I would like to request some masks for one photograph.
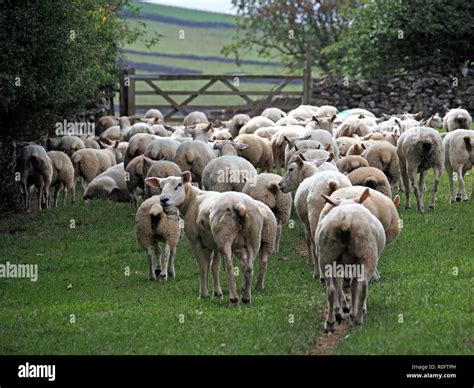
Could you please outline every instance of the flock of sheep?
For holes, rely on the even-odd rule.
[[[32,189],[36,187],[39,209],[48,207],[50,192],[54,187],[54,205],[57,206],[59,193],[64,190],[64,204],[69,190],[74,203],[76,181],[82,181],[84,199],[93,200],[97,198],[133,203],[136,209],[136,230],[138,243],[146,251],[150,280],[164,280],[175,275],[174,263],[177,249],[184,229],[199,267],[201,297],[209,296],[208,279],[211,270],[215,297],[224,296],[218,279],[221,259],[226,272],[231,304],[239,301],[233,264],[233,256],[240,260],[242,277],[242,303],[250,303],[254,260],[259,257],[259,274],[255,289],[264,289],[268,258],[274,252],[278,252],[283,225],[289,220],[293,203],[304,227],[309,263],[314,264],[314,278],[324,280],[327,289],[328,313],[325,325],[326,331],[333,331],[344,313],[350,312],[351,324],[361,324],[365,313],[368,283],[379,278],[377,263],[385,247],[399,236],[401,225],[397,210],[401,198],[393,193],[405,191],[405,208],[411,208],[410,195],[415,194],[417,212],[424,212],[425,181],[429,168],[435,172],[429,207],[433,208],[443,166],[448,172],[452,202],[468,200],[463,178],[474,162],[474,131],[469,130],[473,119],[465,109],[451,109],[443,118],[435,115],[424,121],[419,113],[377,117],[367,110],[355,109],[339,112],[335,107],[302,105],[287,113],[277,108],[266,108],[260,116],[236,115],[230,120],[211,124],[203,112],[193,112],[184,118],[183,125],[172,127],[165,124],[161,112],[152,108],[143,118],[103,116],[96,124],[96,137],[63,136],[48,139],[46,145],[22,144],[16,166],[26,207],[30,211]],[[343,290],[344,277],[329,271],[335,264],[360,266],[362,276],[350,278],[351,302],[350,308]],[[454,194],[453,172],[457,175],[459,190]],[[159,244],[164,242],[164,253]]]

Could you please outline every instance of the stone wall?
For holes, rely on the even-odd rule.
[[[342,110],[355,107],[367,109],[377,115],[384,113],[423,112],[426,118],[437,111],[442,116],[447,108],[456,108],[460,106],[474,114],[474,82],[472,70],[464,69],[463,72],[454,70],[444,75],[436,71],[415,71],[402,76],[396,76],[370,80],[364,80],[331,76],[313,80],[312,104],[317,106],[324,105],[333,105]]]

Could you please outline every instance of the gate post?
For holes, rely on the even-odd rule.
[[[129,76],[135,74],[135,69],[131,68],[129,69],[124,69],[121,75],[120,84],[120,116],[131,116],[135,115],[135,81]]]

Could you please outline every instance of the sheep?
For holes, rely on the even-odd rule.
[[[320,129],[310,130],[305,132],[304,137],[310,140],[315,140],[321,143],[322,147],[330,152],[334,153],[335,160],[339,159],[339,151],[337,142],[331,134],[324,130]]]
[[[242,192],[263,203],[269,207],[275,216],[277,221],[277,229],[275,243],[275,253],[279,253],[280,239],[283,225],[288,221],[291,213],[292,201],[291,194],[282,192],[278,185],[281,179],[280,175],[269,173],[262,173],[257,175],[255,183],[249,182],[244,185]]]
[[[162,113],[157,109],[149,109],[145,114],[144,118],[147,119],[157,118],[160,120],[158,121],[164,123],[164,118]]]
[[[97,123],[95,127],[95,132],[97,136],[101,134],[102,132],[111,127],[119,124],[119,122],[117,118],[113,116],[101,116],[97,121]]]
[[[122,136],[123,141],[128,141],[132,138],[131,137],[139,133],[144,133],[154,135],[154,132],[151,126],[146,123],[135,123],[137,124],[133,124]]]
[[[28,144],[23,146],[19,155],[17,158],[15,169],[16,174],[20,174],[20,182],[25,201],[25,208],[29,213],[31,210],[30,186],[35,186],[38,192],[38,210],[41,211],[43,206],[43,199],[45,202],[45,207],[48,208],[49,204],[49,189],[51,184],[53,173],[53,169],[51,160],[48,156],[46,151],[42,146],[34,144]]]
[[[358,143],[358,140],[354,138],[350,137],[340,137],[336,139],[337,147],[338,145],[339,156],[341,157],[346,156],[348,151],[354,144]]]
[[[190,135],[191,136],[193,140],[199,140],[207,143],[209,139],[210,134],[214,133],[213,132],[212,124],[208,123],[210,124],[196,124],[195,126],[191,127],[185,127],[184,132],[186,136]]]
[[[260,128],[254,132],[254,135],[264,138],[271,139],[273,135],[275,135],[278,131],[279,130],[278,127],[274,126],[276,127],[266,127]]]
[[[145,156],[143,166],[143,178],[152,177],[165,178],[169,176],[181,176],[182,172],[178,165],[173,162],[164,160],[154,161],[150,159]],[[152,196],[162,194],[159,188],[154,188],[146,184],[144,190],[145,192],[144,197],[146,199]]]
[[[258,129],[264,127],[270,127],[275,125],[275,122],[266,117],[260,116],[256,116],[252,118],[245,124],[245,125],[241,127],[239,131],[239,135],[246,134],[252,134]]]
[[[140,206],[135,216],[136,226],[136,234],[139,245],[146,251],[149,271],[149,280],[154,281],[159,277],[159,281],[167,281],[168,277],[175,277],[175,269],[174,264],[177,246],[182,236],[181,221],[178,210],[173,206],[162,207],[159,196],[154,196],[144,201]],[[153,263],[153,251],[155,252],[157,263],[155,270]],[[160,243],[164,243],[164,253],[160,248]]]
[[[176,151],[173,161],[179,166],[182,171],[190,171],[192,175],[192,179],[202,187],[201,184],[204,169],[209,163],[211,161],[216,158],[216,155],[212,149],[204,142],[198,140],[194,141],[186,141],[180,144]]]
[[[326,150],[318,149],[301,149],[294,152],[288,161],[287,166],[296,161],[298,157],[301,157],[308,161],[312,160],[316,160],[323,159],[329,162],[333,163],[334,155]]]
[[[318,117],[335,117],[339,113],[337,108],[333,106],[328,105],[324,105],[317,108],[315,116]]]
[[[117,164],[120,163],[122,163],[124,161],[124,157],[126,153],[127,148],[129,143],[127,142],[119,142],[116,149],[116,160]]]
[[[367,110],[359,108],[353,108],[355,109],[350,109],[339,113],[338,115],[338,119],[344,119],[350,116],[358,116],[362,115],[365,117],[370,117],[375,118],[375,115],[371,112]]]
[[[239,155],[239,151],[244,149],[248,147],[248,145],[246,144],[240,143],[238,144],[231,140],[226,140],[222,141],[219,141],[214,143],[213,148],[217,152],[217,156],[229,155],[233,155],[237,156]]]
[[[253,134],[244,134],[240,135],[234,139],[235,143],[240,144],[246,144],[249,146],[239,151],[239,155],[243,157],[249,161],[253,166],[257,168],[261,168],[267,172],[271,172],[273,168],[273,154],[271,144],[269,140],[260,137]]]
[[[160,179],[154,177],[145,179],[146,184],[153,186],[160,186],[162,190],[159,202],[164,206],[177,206],[184,219],[185,232],[198,263],[200,278],[200,296],[204,298],[209,296],[208,283],[209,268],[212,268],[214,284],[214,296],[222,297],[222,290],[220,286],[219,277],[220,262],[222,257],[228,280],[230,300],[231,304],[238,304],[238,296],[233,268],[232,255],[235,254],[240,260],[243,276],[243,286],[242,303],[251,303],[251,284],[254,260],[260,248],[263,223],[263,217],[259,210],[258,203],[247,195],[240,193],[226,193],[204,192],[191,185],[191,175],[190,171],[185,171],[181,177],[171,177]]]
[[[336,166],[340,172],[346,175],[347,175],[351,172],[361,167],[369,167],[369,165],[366,159],[359,155],[351,155],[343,157],[336,162]]]
[[[151,144],[155,140],[159,138],[155,135],[145,134],[135,134],[130,140],[126,151],[124,157],[124,164],[127,168],[128,163],[132,160],[137,156],[144,154],[149,144]]]
[[[327,203],[326,203],[321,212],[319,218],[319,224],[330,211],[336,206],[338,206],[342,203],[356,202],[364,194],[366,197],[362,204],[380,221],[384,228],[387,246],[397,239],[401,231],[401,224],[397,209],[400,199],[398,195],[392,200],[385,195],[375,190],[362,186],[351,186],[342,188],[335,191],[329,196],[324,195],[323,197]]]
[[[73,205],[75,202],[75,189],[74,168],[70,159],[64,152],[58,151],[49,151],[47,154],[51,160],[52,166],[52,178],[50,187],[55,187],[54,196],[54,206],[57,207],[59,195],[60,191],[64,190],[63,206],[66,204],[68,189],[71,193],[72,201]]]
[[[364,151],[362,155],[367,161],[370,167],[375,167],[382,171],[386,176],[391,186],[392,187],[400,181],[400,171],[399,160],[396,147],[386,142],[382,142],[380,143],[371,145]]]
[[[297,120],[302,121],[308,120],[312,118],[313,116],[317,115],[317,108],[309,106],[305,106],[301,105],[300,106],[288,112],[288,116]]]
[[[198,111],[194,111],[185,116],[183,120],[183,125],[186,127],[191,127],[197,124],[209,124],[209,122],[205,114],[205,113]]]
[[[351,115],[344,120],[336,129],[334,133],[335,138],[344,137],[351,137],[354,135],[365,136],[373,132],[373,131],[367,124],[363,119],[364,119],[363,115],[357,116]]]
[[[389,132],[375,132],[362,137],[362,140],[384,141],[388,142],[394,146],[396,146],[398,138],[400,133],[399,132],[399,131],[395,133]]]
[[[397,144],[397,152],[399,157],[400,169],[406,196],[405,209],[411,208],[410,201],[410,195],[411,187],[413,187],[417,205],[417,212],[424,213],[424,207],[423,203],[424,195],[424,185],[428,169],[433,167],[434,173],[434,180],[429,208],[434,208],[435,204],[435,198],[444,162],[444,152],[441,135],[435,129],[426,127],[417,127],[404,132],[400,137]],[[420,172],[419,186],[415,184],[417,171]]]
[[[129,117],[125,116],[120,117],[118,125],[111,126],[104,131],[99,134],[99,140],[107,144],[111,144],[115,141],[118,141],[125,137],[125,136],[132,126]]]
[[[428,118],[425,124],[425,126],[430,127],[435,129],[439,129],[443,128],[443,118],[440,117],[438,112],[436,112],[436,113]]]
[[[289,140],[292,139],[301,137],[304,133],[304,127],[296,125],[292,126],[281,127],[275,135],[273,135],[270,141],[272,148],[274,163],[278,174],[281,174],[281,169],[284,165],[286,147]]]
[[[259,258],[259,275],[256,284],[256,290],[264,290],[265,278],[268,262],[268,257],[275,251],[277,254],[276,246],[278,225],[274,214],[268,206],[262,202],[256,200],[256,203],[263,219],[261,234],[261,240],[258,254]]]
[[[443,118],[443,127],[448,133],[457,129],[469,129],[472,123],[472,118],[468,112],[464,109],[457,108],[459,109],[452,109],[447,112]]]
[[[333,123],[336,118],[336,115],[334,115],[330,117],[321,117],[313,116],[311,120],[306,125],[306,129],[309,130],[323,130],[327,132],[332,135],[333,133]]]
[[[231,133],[228,128],[222,128],[224,129],[219,129],[215,130],[213,134],[211,136],[211,140],[213,141],[232,140],[233,138],[232,134]]]
[[[276,126],[298,125],[302,125],[303,124],[303,120],[299,120],[296,118],[288,116],[282,118],[275,123]]]
[[[135,208],[138,208],[139,196],[143,194],[144,188],[143,166],[144,162],[144,155],[139,155],[132,160],[125,168],[125,179],[127,188],[132,198],[132,202]]]
[[[249,161],[242,157],[234,155],[223,155],[212,160],[207,164],[202,173],[202,186],[205,190],[221,192],[232,191],[236,191],[241,192],[247,182],[254,184],[257,176],[257,172],[254,166]]]
[[[151,129],[152,129],[154,135],[162,137],[169,137],[171,136],[173,132],[171,129],[171,127],[166,126],[162,124],[154,124],[156,125],[151,125]]]
[[[322,220],[315,239],[320,261],[320,272],[325,274],[325,279],[327,290],[328,311],[325,324],[325,332],[334,332],[336,320],[340,322],[342,318],[341,311],[341,300],[343,300],[342,309],[347,311],[345,304],[345,298],[342,291],[342,276],[337,276],[336,265],[343,265],[345,269],[349,268],[359,269],[361,277],[356,278],[354,271],[351,271],[351,300],[352,304],[350,315],[352,325],[360,325],[363,321],[363,314],[367,310],[366,305],[368,282],[373,276],[376,270],[377,264],[385,246],[385,236],[382,224],[362,204],[364,200],[364,195],[357,201],[360,203],[353,203],[336,207]]]
[[[145,150],[144,155],[153,160],[167,160],[171,161],[175,159],[177,150],[181,144],[177,140],[170,138],[156,138],[147,146]]]
[[[125,175],[124,164],[120,163],[112,166],[105,171],[95,177],[88,185],[84,192],[83,197],[84,200],[101,199],[107,199],[116,202],[128,202],[131,200],[131,196],[126,184]]]
[[[73,164],[75,173],[75,178],[82,177],[85,183],[85,187],[97,176],[116,164],[116,148],[119,144],[117,142],[112,146],[107,146],[103,149],[98,150],[94,149],[82,149],[77,151],[72,155],[71,160]]]
[[[87,148],[100,149],[100,145],[99,144],[96,140],[89,136],[82,139],[84,143],[86,149]]]
[[[346,156],[355,155],[362,155],[366,148],[366,145],[363,143],[355,142],[349,147],[346,153]]]
[[[266,108],[261,114],[262,117],[265,117],[271,120],[276,123],[276,122],[282,118],[288,116],[285,112],[278,108]]]
[[[218,124],[222,125],[227,128],[228,128],[233,138],[237,137],[241,128],[251,120],[250,116],[246,114],[236,114],[238,115],[234,115],[232,119],[227,121],[221,121],[217,120]]]
[[[315,150],[319,150],[323,148],[321,143],[317,141],[313,140],[306,140],[305,138],[301,139],[301,138],[287,140],[288,144],[285,150],[285,166],[287,166],[289,161],[295,153],[304,149],[307,150],[311,149]]]
[[[84,143],[79,137],[70,135],[65,135],[67,136],[63,136],[52,138],[48,138],[46,143],[46,147],[48,151],[55,150],[64,152],[70,157],[77,151],[86,148]]]
[[[380,192],[390,198],[391,198],[392,192],[390,184],[386,176],[380,169],[373,167],[360,167],[350,172],[347,176],[353,185],[359,185],[371,188]]]
[[[450,188],[451,199],[451,203],[463,200],[468,202],[468,198],[465,187],[464,176],[465,172],[473,167],[474,161],[474,154],[473,150],[474,140],[474,131],[461,129],[456,129],[445,136],[443,140],[445,167],[448,175]],[[454,196],[453,172],[456,172],[458,179],[459,185],[457,194]],[[472,197],[470,201],[474,201]]]
[[[325,204],[324,200],[321,196],[321,194],[329,195],[336,190],[345,187],[352,186],[351,181],[344,175],[337,171],[327,170],[329,171],[319,171],[312,176],[304,180],[299,186],[295,195],[295,205],[299,218],[302,220],[305,231],[308,251],[308,259],[310,264],[314,264],[315,268],[315,278],[319,278],[319,265],[318,258],[315,254],[315,243],[314,238],[320,214]]]

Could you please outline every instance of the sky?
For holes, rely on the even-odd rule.
[[[228,14],[235,13],[232,8],[231,0],[171,0],[141,0],[151,3],[166,5],[185,8],[195,9]]]

